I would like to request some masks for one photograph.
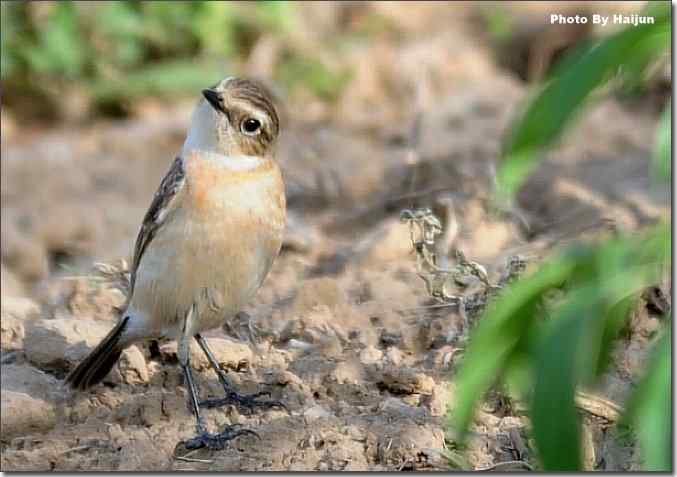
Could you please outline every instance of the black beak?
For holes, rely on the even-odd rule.
[[[212,89],[205,89],[201,91],[205,98],[215,110],[221,112],[225,112],[224,109],[221,96],[218,92]]]

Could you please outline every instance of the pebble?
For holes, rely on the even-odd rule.
[[[380,362],[383,358],[383,352],[373,346],[368,346],[360,352],[360,361],[364,364],[372,364]]]
[[[31,320],[26,323],[24,342],[24,351],[29,361],[43,368],[63,368],[65,363],[70,367],[79,362],[101,341],[112,328],[111,323],[101,323],[93,321],[84,321],[65,318],[53,319]]]
[[[123,382],[127,384],[134,385],[144,384],[149,382],[149,373],[146,361],[144,356],[137,346],[133,345],[123,351],[121,356],[111,376],[111,380],[116,383]]]

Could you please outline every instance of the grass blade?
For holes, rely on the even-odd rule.
[[[662,115],[658,130],[655,149],[652,155],[651,166],[651,175],[653,183],[669,183],[671,175],[671,100],[667,105]]]
[[[492,384],[510,359],[512,354],[537,315],[537,309],[544,291],[560,285],[569,277],[573,270],[573,264],[568,258],[562,258],[546,265],[533,275],[516,283],[504,292],[489,309],[480,322],[470,341],[470,345],[456,380],[457,386],[457,399],[451,418],[451,426],[457,431],[459,440],[463,438],[474,414],[475,405]]]
[[[671,345],[670,330],[666,330],[657,344],[647,371],[630,400],[624,420],[633,422],[640,443],[644,465],[644,470],[672,472],[672,423],[671,360]]]
[[[587,333],[589,318],[593,317],[594,310],[576,303],[569,302],[557,317],[553,318],[553,328],[545,337],[536,356],[535,382],[531,410],[534,436],[542,465],[545,471],[579,471],[581,460],[580,433],[580,425],[574,401],[576,386],[579,381],[578,368],[580,357],[578,353],[583,351],[583,339]]]
[[[666,51],[670,44],[670,8],[668,4],[657,11],[654,25],[642,25],[626,29],[594,45],[582,54],[576,53],[578,59],[567,68],[559,70],[555,76],[529,104],[529,106],[510,134],[503,152],[503,161],[498,171],[499,197],[503,199],[510,199],[534,168],[545,148],[552,145],[558,138],[580,109],[591,92],[619,70],[631,57],[633,65],[645,65]]]

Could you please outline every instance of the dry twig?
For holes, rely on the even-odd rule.
[[[525,461],[515,460],[509,461],[500,462],[490,466],[484,468],[476,469],[474,471],[481,472],[487,472],[497,470],[509,470],[513,469],[517,466],[521,467],[529,471],[534,471],[533,467]]]
[[[623,413],[623,408],[619,405],[602,397],[579,391],[576,393],[575,400],[576,405],[579,409],[583,410],[592,415],[603,418],[609,422],[614,422],[618,421]]]
[[[439,266],[437,238],[444,233],[441,222],[429,208],[411,209],[402,210],[400,217],[402,221],[408,223],[410,230],[410,239],[416,255],[417,265],[417,273],[425,283],[428,294],[439,301],[441,305],[457,305],[461,314],[469,313],[475,315],[486,307],[487,302],[508,283],[517,278],[524,270],[526,266],[524,257],[518,256],[509,257],[506,264],[506,268],[499,282],[495,284],[491,282],[485,267],[477,262],[468,260],[460,250],[456,251],[456,265],[451,268],[443,268]],[[460,289],[464,289],[474,281],[478,282],[483,286],[480,290],[473,293],[451,292]]]
[[[187,462],[198,463],[203,463],[210,464],[214,462],[213,460],[201,459],[191,458],[183,456],[174,456],[175,459]]]
[[[81,445],[83,446],[79,446],[67,449],[61,452],[59,455],[63,455],[84,450],[89,450],[92,446],[90,445]]]

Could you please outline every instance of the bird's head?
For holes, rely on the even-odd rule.
[[[263,157],[271,155],[274,144],[279,134],[279,119],[272,95],[267,88],[258,82],[248,79],[231,77],[223,80],[214,86],[202,91],[203,96],[193,115],[191,126],[184,148],[184,154],[193,150],[201,150],[227,156],[252,156]]]

